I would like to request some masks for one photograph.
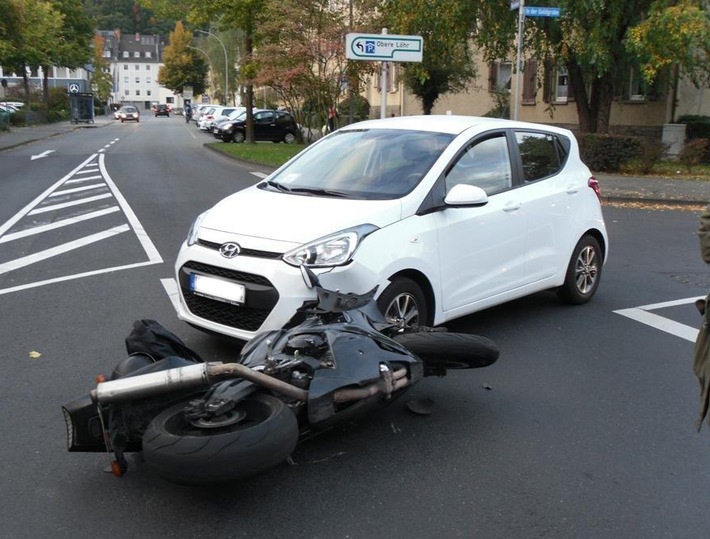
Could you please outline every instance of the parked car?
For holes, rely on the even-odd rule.
[[[570,131],[552,126],[488,118],[429,115],[372,120],[346,126],[317,141],[259,183],[225,198],[196,219],[178,254],[175,269],[179,288],[178,317],[194,326],[247,341],[262,330],[281,328],[304,302],[315,297],[303,280],[300,265],[315,271],[326,288],[361,293],[378,286],[378,304],[390,322],[403,326],[434,325],[533,293],[553,288],[564,301],[578,305],[590,300],[597,290],[609,247],[597,182],[580,158],[577,141]]]
[[[233,113],[239,109],[243,110],[243,107],[216,107],[214,111],[210,115],[209,113],[203,123],[204,125],[204,130],[211,133],[213,129],[217,122],[229,117],[229,115]]]
[[[200,104],[193,106],[192,115],[192,120],[196,123],[198,122],[202,114],[208,109],[214,106],[209,104]]]
[[[119,118],[122,124],[125,121],[133,121],[140,122],[140,113],[138,109],[134,106],[123,106],[119,111]]]
[[[254,124],[254,137],[256,141],[267,141],[291,143],[296,141],[300,128],[294,118],[289,112],[266,109],[259,109],[253,112]],[[232,141],[240,143],[246,139],[246,115],[232,121],[222,124],[215,136],[226,142]]]
[[[222,136],[220,132],[220,128],[224,125],[229,122],[233,122],[236,120],[243,120],[246,116],[246,107],[238,107],[237,109],[224,118],[224,116],[215,121],[212,127],[212,132],[215,137],[222,140]],[[228,142],[232,139],[225,141]]]
[[[155,117],[162,116],[170,117],[170,110],[167,104],[158,104],[155,109]]]

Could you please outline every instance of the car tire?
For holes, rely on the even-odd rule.
[[[245,140],[245,133],[241,131],[235,131],[232,135],[232,140],[236,143],[243,143]]]
[[[592,235],[585,235],[578,242],[573,252],[566,272],[564,284],[557,289],[558,297],[564,302],[575,305],[586,303],[593,297],[598,287],[602,272],[603,255],[598,241]]]
[[[426,298],[420,286],[414,280],[404,277],[398,277],[393,280],[380,295],[377,300],[378,307],[388,321],[401,328],[414,328],[429,325],[429,316]]]
[[[172,482],[195,485],[203,485],[231,481],[253,475],[286,460],[298,442],[299,433],[296,415],[279,399],[266,393],[256,393],[239,402],[234,410],[245,415],[240,421],[217,428],[201,428],[193,425],[184,418],[185,401],[167,408],[152,419],[142,438],[142,445],[145,461],[158,475]]]
[[[296,138],[295,134],[291,133],[286,133],[283,138],[283,142],[287,144],[292,144],[296,142]]]

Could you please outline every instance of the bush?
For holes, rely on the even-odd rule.
[[[370,105],[366,98],[358,95],[353,95],[353,122],[359,122],[368,119],[370,114]],[[341,125],[344,125],[349,120],[350,108],[350,98],[347,98],[339,103],[337,107]]]
[[[710,117],[706,116],[690,115],[685,115],[678,118],[678,123],[685,124],[686,126],[686,138],[691,139],[710,139]]]
[[[706,138],[698,138],[691,140],[687,140],[679,154],[678,159],[679,163],[686,167],[689,174],[692,173],[692,167],[704,163],[704,160],[708,154],[708,150],[710,146],[710,140]]]
[[[623,164],[642,154],[642,144],[638,138],[627,136],[588,133],[579,135],[580,154],[583,160],[593,171],[606,172],[618,172]]]

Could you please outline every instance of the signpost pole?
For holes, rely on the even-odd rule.
[[[519,108],[521,96],[520,93],[521,67],[522,63],[521,59],[524,34],[525,5],[525,0],[520,0],[518,8],[519,13],[518,22],[518,35],[516,59],[516,74],[515,93],[513,94],[514,104],[514,112],[513,119],[517,121],[519,118]]]
[[[387,95],[387,62],[382,60],[381,73],[381,113],[380,117],[381,119],[386,117]],[[382,35],[387,35],[388,31],[388,28],[382,28]]]

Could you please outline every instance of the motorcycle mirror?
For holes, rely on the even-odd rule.
[[[301,266],[299,266],[303,280],[307,287],[311,289],[316,286],[320,285],[318,277],[314,272],[302,264]]]

